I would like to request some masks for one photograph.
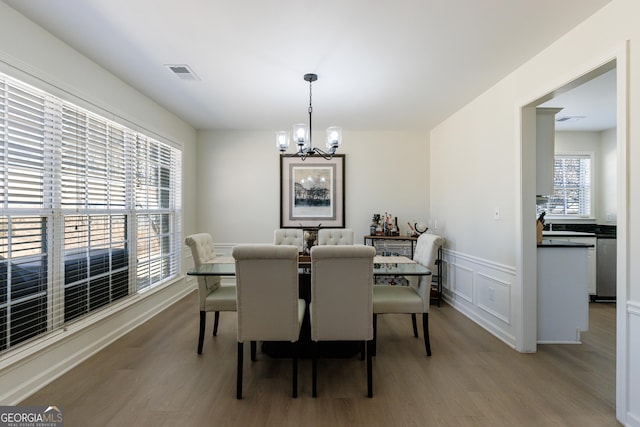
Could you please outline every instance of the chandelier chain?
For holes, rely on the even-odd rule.
[[[309,116],[309,141],[310,147],[313,147],[312,142],[312,114],[313,110],[312,103],[312,81],[314,80],[310,80],[309,83],[309,110],[308,108]]]

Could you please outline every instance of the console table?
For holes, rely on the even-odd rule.
[[[418,237],[406,236],[396,236],[374,235],[370,235],[368,236],[364,236],[364,245],[370,245],[375,247],[375,242],[380,241],[393,241],[397,242],[406,241],[410,242],[411,252],[409,258],[413,259],[415,247]]]

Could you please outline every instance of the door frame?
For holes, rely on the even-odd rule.
[[[616,317],[616,418],[624,421],[627,410],[628,373],[629,369],[627,357],[628,341],[628,315],[625,308],[629,297],[628,267],[629,263],[628,237],[628,208],[629,204],[628,183],[628,157],[629,145],[628,114],[629,42],[619,47],[613,53],[578,71],[562,85],[554,88],[546,93],[530,97],[531,101],[522,103],[518,108],[517,118],[518,122],[517,130],[520,143],[518,161],[521,169],[519,215],[517,226],[519,230],[519,248],[516,263],[520,275],[519,284],[521,292],[520,307],[520,329],[517,334],[516,345],[517,350],[523,352],[535,352],[537,347],[537,256],[535,226],[530,225],[535,223],[535,183],[536,179],[535,154],[535,107],[561,93],[571,89],[611,69],[616,68],[616,82],[617,128],[616,133],[617,149],[617,276]]]

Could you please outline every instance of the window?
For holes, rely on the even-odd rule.
[[[537,206],[539,211],[546,211],[547,215],[572,217],[590,217],[592,214],[591,199],[592,201],[592,175],[591,170],[592,160],[590,155],[574,154],[555,155],[554,168],[554,194],[550,196],[545,204]]]
[[[19,343],[62,326],[66,323],[113,303],[133,293],[150,288],[176,275],[179,271],[180,241],[181,149],[154,139],[0,74],[0,352]]]

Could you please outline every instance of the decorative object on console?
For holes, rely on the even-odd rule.
[[[393,217],[390,213],[385,212],[384,215],[378,214],[373,214],[372,220],[372,224],[370,226],[370,236],[378,235],[391,236],[397,236],[400,234],[399,229],[397,222],[397,217]]]
[[[420,235],[424,233],[428,230],[428,226],[425,224],[420,222],[416,222],[415,224],[414,222],[413,228],[418,235]]]
[[[312,82],[319,78],[316,74],[309,73],[304,75],[304,80],[309,82],[309,106],[308,110],[309,118],[309,124],[308,128],[303,124],[297,124],[293,126],[293,139],[297,146],[297,151],[295,155],[300,157],[303,161],[309,156],[320,156],[327,160],[331,159],[342,142],[342,128],[333,126],[327,129],[326,146],[327,152],[313,146],[312,139]],[[283,155],[289,147],[289,133],[286,131],[280,131],[276,133],[276,145]]]
[[[536,226],[537,244],[541,244],[543,239],[543,230],[545,222],[544,218],[546,214],[544,210],[539,216],[536,222]]]
[[[408,227],[409,225],[410,230],[407,235],[409,236],[416,237],[420,236],[422,234],[426,233],[428,229],[427,225],[421,222],[413,222],[415,223],[408,222]]]
[[[373,214],[371,226],[370,224],[370,235],[372,236],[377,234],[376,232],[379,226],[380,216],[379,214]]]
[[[309,255],[312,247],[318,245],[318,231],[321,225],[319,223],[318,227],[312,228],[307,228],[303,229],[303,235],[304,243],[303,252],[305,255]]]

